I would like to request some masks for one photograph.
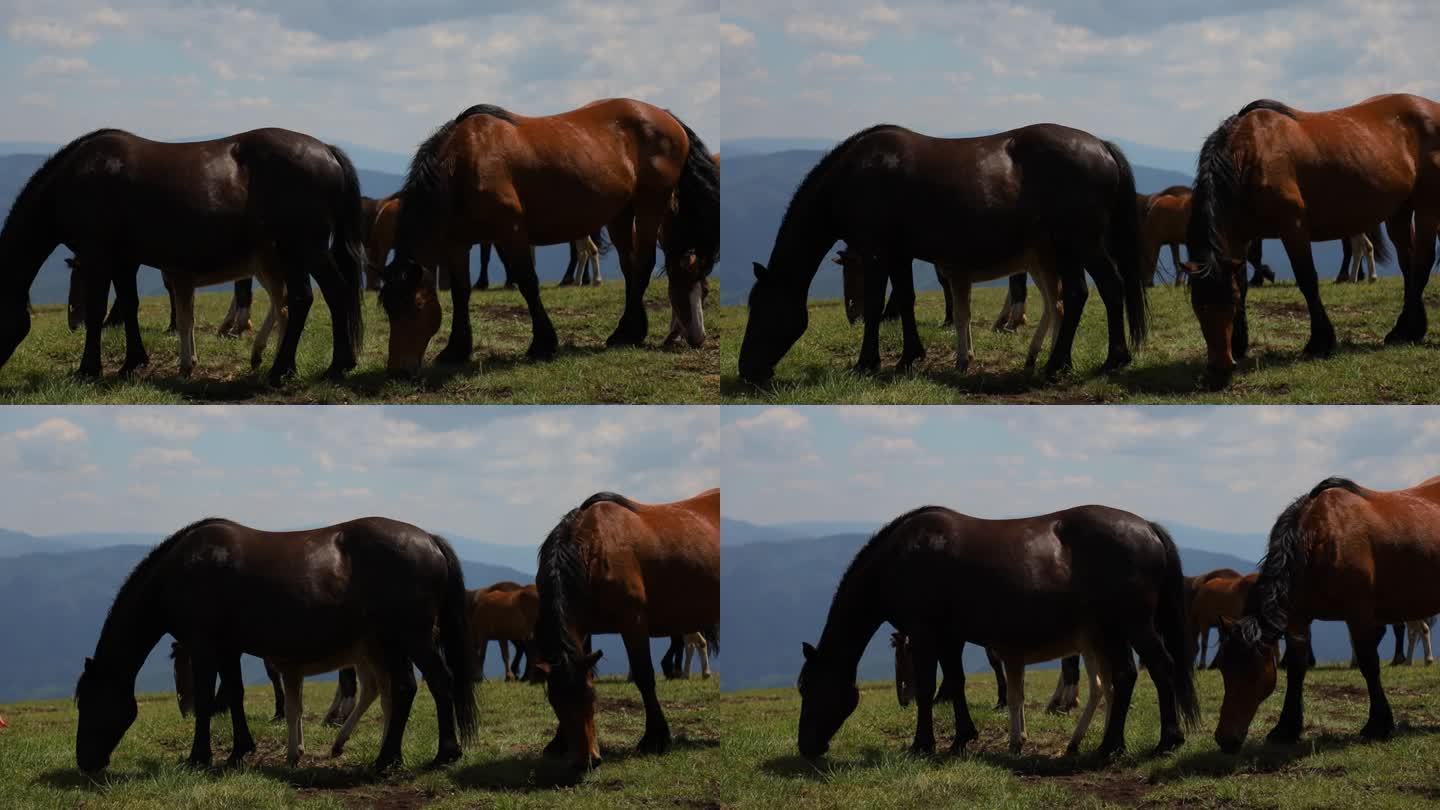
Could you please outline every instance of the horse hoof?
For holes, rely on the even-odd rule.
[[[909,753],[914,756],[921,757],[932,757],[934,754],[934,741],[927,743],[923,743],[917,742],[912,744],[909,749]]]
[[[329,756],[332,758],[336,758],[340,757],[343,753],[343,746],[336,745],[331,748]]]
[[[398,768],[403,764],[401,759],[398,755],[387,757],[383,756],[377,759],[373,765],[373,769],[376,773],[383,774]]]
[[[1270,744],[1283,745],[1293,745],[1299,741],[1300,735],[1298,730],[1275,728],[1266,736],[1266,742]]]
[[[269,384],[274,387],[280,387],[286,384],[292,378],[296,376],[296,371],[293,366],[288,368],[273,367],[268,377]]]
[[[637,746],[637,752],[648,755],[653,754],[657,755],[667,753],[671,744],[671,737],[666,733],[665,735],[647,735],[643,737]]]
[[[1173,751],[1179,748],[1184,744],[1185,738],[1181,735],[1173,735],[1171,736],[1163,736],[1154,749],[1152,753],[1156,756],[1163,755]]]
[[[471,347],[456,343],[450,343],[435,357],[435,365],[446,365],[455,366],[467,364],[471,357]]]
[[[1360,734],[1363,738],[1373,740],[1384,740],[1390,738],[1394,729],[1394,725],[1393,721],[1387,722],[1379,722],[1371,721],[1366,724],[1366,726],[1361,729]]]
[[[262,355],[258,354],[252,354],[250,362],[252,371],[258,369],[262,363]]]
[[[644,345],[644,334],[637,335],[630,331],[617,328],[606,340],[607,347],[639,347]]]

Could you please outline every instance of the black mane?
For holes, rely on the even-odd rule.
[[[919,515],[934,512],[950,512],[946,507],[927,505],[909,511],[895,518],[877,531],[856,554],[840,579],[835,592],[835,600],[860,577],[864,569],[888,544],[897,528],[904,522]]]
[[[1284,635],[1287,629],[1292,590],[1296,584],[1306,560],[1305,540],[1299,526],[1302,512],[1314,498],[1326,490],[1338,488],[1363,496],[1361,488],[1351,480],[1339,477],[1331,477],[1322,481],[1305,494],[1292,501],[1277,519],[1272,529],[1266,552],[1259,564],[1259,575],[1247,598],[1244,614],[1234,625],[1234,635],[1246,646],[1257,649],[1264,643],[1272,643]]]
[[[500,107],[488,104],[478,104],[468,108],[452,119],[439,126],[418,148],[412,160],[402,187],[394,196],[402,196],[404,201],[397,224],[396,244],[408,243],[408,236],[414,226],[406,223],[426,222],[433,218],[438,201],[446,195],[449,185],[449,175],[440,157],[440,150],[458,125],[472,116],[488,115],[513,124],[516,120],[511,113]]]
[[[1220,219],[1231,206],[1240,178],[1229,149],[1229,138],[1240,119],[1256,110],[1269,110],[1295,119],[1295,111],[1287,105],[1270,99],[1259,99],[1248,104],[1235,114],[1228,117],[1206,138],[1198,155],[1190,221],[1187,231],[1187,249],[1193,261],[1197,261],[1205,267],[1198,275],[1210,275],[1221,252]]]
[[[60,163],[78,148],[94,138],[111,134],[129,135],[129,133],[115,128],[102,128],[78,137],[59,149],[45,160],[38,170],[34,172],[15,198],[0,234],[8,231],[12,223],[23,217],[29,208],[38,189]]]
[[[142,585],[154,567],[177,543],[191,532],[209,525],[222,524],[239,525],[227,519],[215,517],[208,517],[192,523],[179,530],[151,549],[132,570],[120,587],[106,617],[105,623],[107,626],[117,606],[132,596],[134,590]]]
[[[840,157],[855,143],[865,137],[878,131],[889,129],[901,129],[898,125],[883,123],[874,125],[853,134],[824,154],[806,175],[797,187],[788,205],[777,232],[783,232],[794,214],[802,204],[807,201],[814,188]]]

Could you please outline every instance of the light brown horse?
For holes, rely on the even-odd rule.
[[[559,340],[541,301],[531,246],[564,243],[606,228],[617,251],[626,283],[626,309],[608,345],[642,345],[649,328],[644,303],[660,227],[665,225],[665,253],[672,303],[697,298],[684,285],[698,286],[699,278],[682,267],[685,255],[694,252],[700,279],[710,274],[719,250],[719,187],[717,167],[697,135],[671,113],[640,101],[612,98],[555,116],[523,117],[491,105],[475,105],[441,126],[418,150],[401,191],[404,202],[397,225],[395,258],[386,270],[381,298],[391,322],[390,370],[404,372],[416,371],[439,317],[438,300],[419,291],[436,286],[422,267],[438,266],[455,278],[468,274],[468,251],[475,243],[492,242],[525,299],[533,323],[529,357],[550,358]],[[453,319],[450,340],[436,362],[455,364],[468,362],[474,345],[468,314],[469,284],[452,284]],[[678,316],[688,322],[695,313],[677,309]]]
[[[666,504],[640,504],[615,493],[599,492],[565,515],[542,544],[536,576],[541,607],[535,637],[541,670],[547,673],[548,697],[558,721],[557,733],[545,748],[546,756],[569,756],[573,766],[582,769],[598,764],[601,755],[595,725],[594,667],[601,653],[586,653],[585,638],[594,633],[619,633],[624,641],[631,673],[645,705],[646,727],[637,749],[642,753],[663,753],[670,747],[671,733],[656,695],[649,638],[704,631],[713,653],[718,648],[719,592],[719,489],[712,489],[685,500]]]
[[[1344,478],[1328,478],[1290,504],[1276,520],[1256,583],[1251,589],[1241,619],[1223,623],[1221,646],[1224,697],[1214,738],[1222,750],[1232,754],[1241,748],[1258,707],[1275,690],[1278,641],[1288,633],[1287,686],[1280,718],[1268,737],[1271,742],[1294,743],[1303,729],[1303,691],[1310,626],[1314,620],[1345,621],[1369,694],[1369,717],[1360,734],[1368,738],[1387,738],[1395,728],[1393,714],[1381,684],[1377,643],[1386,624],[1427,617],[1440,611],[1440,590],[1433,586],[1440,574],[1440,476],[1405,490],[1385,491],[1368,490]]]
[[[384,267],[394,244],[396,223],[401,205],[399,194],[394,194],[378,199],[362,196],[362,208],[365,224],[365,249],[367,257],[365,272],[366,290],[379,290],[381,286],[381,271]]]
[[[483,669],[487,645],[493,639],[500,645],[505,681],[513,680],[507,643],[514,643],[518,654],[530,646],[539,609],[539,596],[534,584],[522,586],[511,582],[501,582],[487,588],[468,591],[467,596],[473,647],[478,657],[475,673],[483,680]]]
[[[1266,238],[1281,238],[1310,315],[1310,337],[1304,349],[1305,356],[1327,356],[1337,344],[1334,329],[1322,305],[1310,242],[1349,238],[1385,222],[1406,282],[1404,307],[1385,343],[1419,343],[1428,329],[1422,295],[1435,260],[1435,237],[1440,225],[1440,104],[1411,94],[1379,95],[1347,108],[1307,113],[1273,100],[1254,101],[1226,120],[1206,140],[1200,152],[1187,243],[1190,260],[1182,268],[1192,276],[1191,302],[1207,346],[1207,370],[1211,385],[1224,386],[1248,348],[1245,300],[1244,258],[1252,242]]]
[[[1198,648],[1199,658],[1198,667],[1204,668],[1208,652],[1208,634],[1212,627],[1220,627],[1223,620],[1234,620],[1242,615],[1247,596],[1259,574],[1238,575],[1231,569],[1220,569],[1198,583],[1189,603],[1188,618],[1192,643],[1189,656],[1194,659]]]
[[[1137,205],[1141,205],[1141,226],[1143,246],[1142,260],[1146,277],[1146,286],[1153,286],[1161,247],[1168,246],[1172,257],[1172,267],[1176,268],[1174,282],[1177,286],[1183,283],[1184,275],[1181,271],[1180,246],[1185,243],[1190,214],[1192,191],[1187,185],[1174,185],[1154,194],[1137,196]]]

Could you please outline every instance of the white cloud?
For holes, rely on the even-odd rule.
[[[33,427],[15,431],[12,435],[15,439],[22,441],[83,442],[87,440],[88,434],[84,428],[67,419],[59,417],[53,417],[42,421]]]
[[[184,410],[170,407],[161,408],[127,409],[115,417],[115,424],[122,432],[142,434],[163,439],[180,441],[193,440],[202,434],[203,428],[197,423],[183,416]]]
[[[81,75],[91,71],[91,65],[86,59],[78,57],[59,57],[46,55],[25,66],[24,75],[28,78],[51,76],[58,76],[63,77]]]
[[[754,47],[755,43],[755,36],[750,30],[728,22],[722,22],[719,27],[720,37],[730,46],[736,48]]]
[[[815,40],[833,47],[856,47],[864,44],[871,39],[871,32],[851,26],[837,19],[805,16],[795,16],[788,19],[785,24],[785,33],[795,38]]]
[[[924,423],[927,415],[924,409],[911,406],[837,406],[836,411],[845,423],[885,430],[901,432],[911,430]]]
[[[64,23],[46,20],[15,20],[8,27],[8,33],[11,39],[26,44],[72,49],[85,48],[95,43],[98,38],[94,33],[77,29]]]
[[[186,448],[182,449],[155,447],[147,447],[136,452],[131,458],[131,467],[137,468],[154,466],[163,467],[170,467],[199,464],[198,460],[190,449]]]

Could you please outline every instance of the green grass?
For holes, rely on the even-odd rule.
[[[76,771],[74,760],[75,709],[69,700],[12,704],[0,708],[11,728],[0,730],[0,805],[19,808],[206,807],[385,807],[606,808],[641,805],[706,807],[718,804],[719,738],[716,729],[717,680],[661,681],[658,694],[676,739],[671,751],[661,756],[636,756],[632,751],[643,730],[643,710],[635,686],[614,678],[600,681],[597,723],[605,762],[575,785],[566,764],[542,759],[539,752],[555,730],[554,716],[539,686],[487,682],[479,688],[480,733],[459,762],[435,772],[424,768],[437,749],[434,705],[422,683],[405,736],[405,769],[378,779],[367,770],[378,751],[381,719],[378,706],[372,706],[338,761],[327,758],[335,731],[318,724],[332,696],[333,683],[310,683],[306,687],[305,757],[297,769],[286,768],[284,724],[269,722],[270,687],[247,689],[247,716],[259,748],[244,768],[201,771],[185,767],[194,725],[179,716],[173,694],[140,695],[140,717],[122,741],[104,777],[96,783]],[[228,715],[212,724],[216,763],[222,763],[231,746]]]
[[[989,330],[1006,292],[1003,288],[976,288],[972,308],[973,362],[964,376],[954,371],[954,331],[938,326],[944,314],[941,292],[921,294],[916,312],[927,355],[909,375],[892,371],[902,349],[899,321],[883,324],[881,335],[883,371],[871,378],[850,373],[861,343],[861,326],[847,324],[840,301],[811,302],[808,331],[781,362],[771,385],[760,391],[737,379],[738,355],[748,313],[744,306],[721,308],[713,319],[728,338],[722,347],[721,402],[868,403],[932,404],[937,403],[1424,403],[1440,401],[1440,330],[1433,329],[1423,346],[1384,347],[1383,340],[1401,310],[1403,283],[1394,276],[1372,284],[1322,285],[1322,296],[1340,342],[1332,358],[1308,361],[1299,356],[1310,329],[1303,298],[1292,283],[1252,289],[1248,301],[1252,350],[1227,390],[1211,393],[1200,382],[1206,351],[1186,291],[1167,287],[1149,290],[1152,334],[1129,368],[1102,377],[1096,374],[1105,356],[1106,336],[1103,306],[1092,290],[1074,346],[1074,373],[1052,385],[1024,371],[1024,358],[1039,318],[1040,296],[1031,290],[1027,325],[1018,334],[1000,335]],[[1425,297],[1432,319],[1440,316],[1440,290],[1432,284]],[[1038,361],[1043,368],[1049,345]]]
[[[469,309],[477,346],[469,366],[442,368],[427,365],[419,380],[391,380],[384,372],[389,325],[372,292],[365,295],[365,343],[358,368],[337,384],[321,378],[331,359],[330,318],[321,295],[312,307],[297,354],[298,378],[277,389],[265,382],[279,337],[273,336],[259,373],[250,369],[251,338],[221,339],[214,334],[230,302],[229,291],[197,295],[196,339],[199,364],[190,380],[178,376],[178,337],[164,334],[169,305],[164,297],[142,299],[140,321],[151,364],[128,380],[117,378],[125,354],[123,329],[107,329],[103,339],[104,380],[91,382],[76,375],[83,347],[84,330],[69,332],[64,305],[38,306],[30,334],[0,374],[0,404],[125,404],[220,402],[309,404],[380,402],[393,403],[714,403],[718,399],[719,331],[712,326],[705,345],[697,350],[660,347],[671,321],[664,279],[651,283],[646,297],[651,334],[644,348],[607,349],[604,344],[623,310],[623,282],[611,281],[598,288],[543,287],[542,297],[558,333],[561,346],[555,360],[534,363],[525,357],[532,329],[523,300],[517,291],[495,290],[472,294]],[[440,353],[450,332],[449,295],[441,293],[445,314],[441,329],[430,345],[427,360]],[[268,296],[257,288],[251,319],[258,329],[268,307]]]
[[[991,710],[995,698],[994,679],[987,674],[967,677],[967,696],[980,736],[962,757],[917,758],[906,753],[914,732],[915,708],[898,708],[892,683],[865,683],[860,707],[838,733],[826,758],[813,766],[798,756],[795,739],[800,700],[794,688],[721,694],[720,702],[721,756],[726,795],[738,807],[799,809],[838,807],[985,807],[1086,808],[1107,806],[1265,808],[1416,808],[1440,801],[1440,667],[1385,667],[1381,673],[1400,728],[1391,740],[1371,744],[1357,737],[1368,710],[1364,682],[1357,671],[1329,667],[1310,673],[1306,683],[1306,727],[1301,742],[1293,746],[1265,746],[1263,738],[1278,716],[1284,685],[1263,706],[1244,749],[1236,757],[1220,753],[1212,737],[1223,690],[1218,672],[1199,673],[1202,720],[1178,753],[1158,758],[1148,756],[1159,737],[1155,693],[1146,673],[1141,672],[1127,723],[1128,754],[1108,767],[1089,756],[1103,735],[1103,715],[1098,712],[1078,758],[1062,756],[1075,722],[1072,716],[1046,716],[1042,710],[1054,687],[1055,670],[1027,672],[1027,746],[1019,757],[1008,754],[1008,714]],[[936,710],[937,750],[948,750],[953,730],[953,713],[947,703]]]

